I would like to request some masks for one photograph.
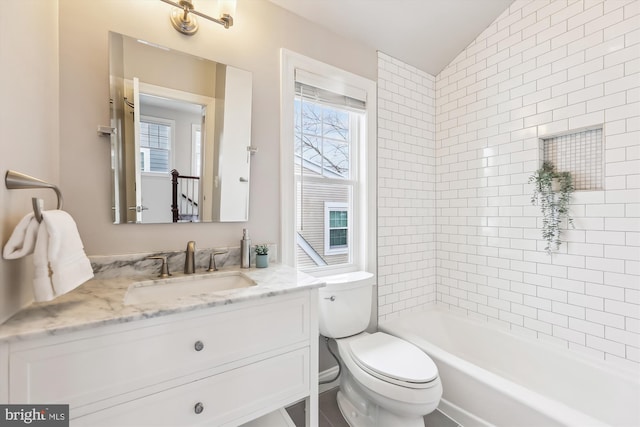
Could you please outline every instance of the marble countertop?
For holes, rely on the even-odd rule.
[[[0,341],[30,339],[93,328],[101,326],[128,322],[224,305],[274,296],[324,286],[323,281],[287,266],[275,264],[267,268],[252,268],[248,269],[228,268],[221,269],[220,273],[231,271],[240,271],[249,278],[256,282],[255,286],[214,292],[193,296],[182,297],[169,301],[151,302],[133,305],[125,305],[125,296],[132,283],[153,280],[164,281],[155,275],[90,280],[76,289],[49,302],[41,303],[34,303],[17,313],[0,327]],[[217,273],[198,273],[187,277],[196,278]],[[174,278],[185,277],[185,274],[174,274]]]

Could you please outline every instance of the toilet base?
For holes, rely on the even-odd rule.
[[[425,427],[424,421],[422,417],[418,418],[413,417],[409,418],[404,417],[400,417],[384,409],[378,405],[372,405],[367,408],[369,413],[365,413],[358,409],[346,396],[342,391],[338,391],[336,399],[342,415],[350,427],[387,427],[391,426],[398,427]]]

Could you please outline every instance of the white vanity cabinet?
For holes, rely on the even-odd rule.
[[[211,426],[236,426],[303,399],[307,399],[308,425],[317,425],[317,289],[307,289],[286,294],[183,313],[94,328],[37,339],[9,342],[7,354],[9,374],[8,403],[69,403],[72,426],[162,426],[206,425]]]

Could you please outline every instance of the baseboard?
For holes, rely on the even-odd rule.
[[[493,427],[493,425],[471,413],[450,402],[445,399],[441,399],[438,408],[440,412],[460,425],[467,427]]]
[[[338,373],[339,369],[337,365],[318,373],[320,374],[318,378],[320,383],[330,380],[336,377]],[[319,394],[329,390],[333,389],[339,385],[339,378],[329,383],[323,384],[319,384]]]

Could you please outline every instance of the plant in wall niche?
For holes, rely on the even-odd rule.
[[[566,220],[567,224],[573,226],[573,220],[569,213],[569,206],[571,195],[574,190],[573,181],[570,172],[557,172],[553,164],[549,162],[544,162],[541,168],[536,171],[529,179],[529,183],[534,183],[534,188],[530,203],[541,206],[542,218],[542,237],[546,240],[547,244],[545,250],[549,254],[558,249],[561,243],[561,225],[563,220]]]
[[[257,245],[255,246],[256,258],[256,267],[259,268],[263,268],[268,267],[268,253],[269,249],[268,245],[264,244],[262,245]]]

